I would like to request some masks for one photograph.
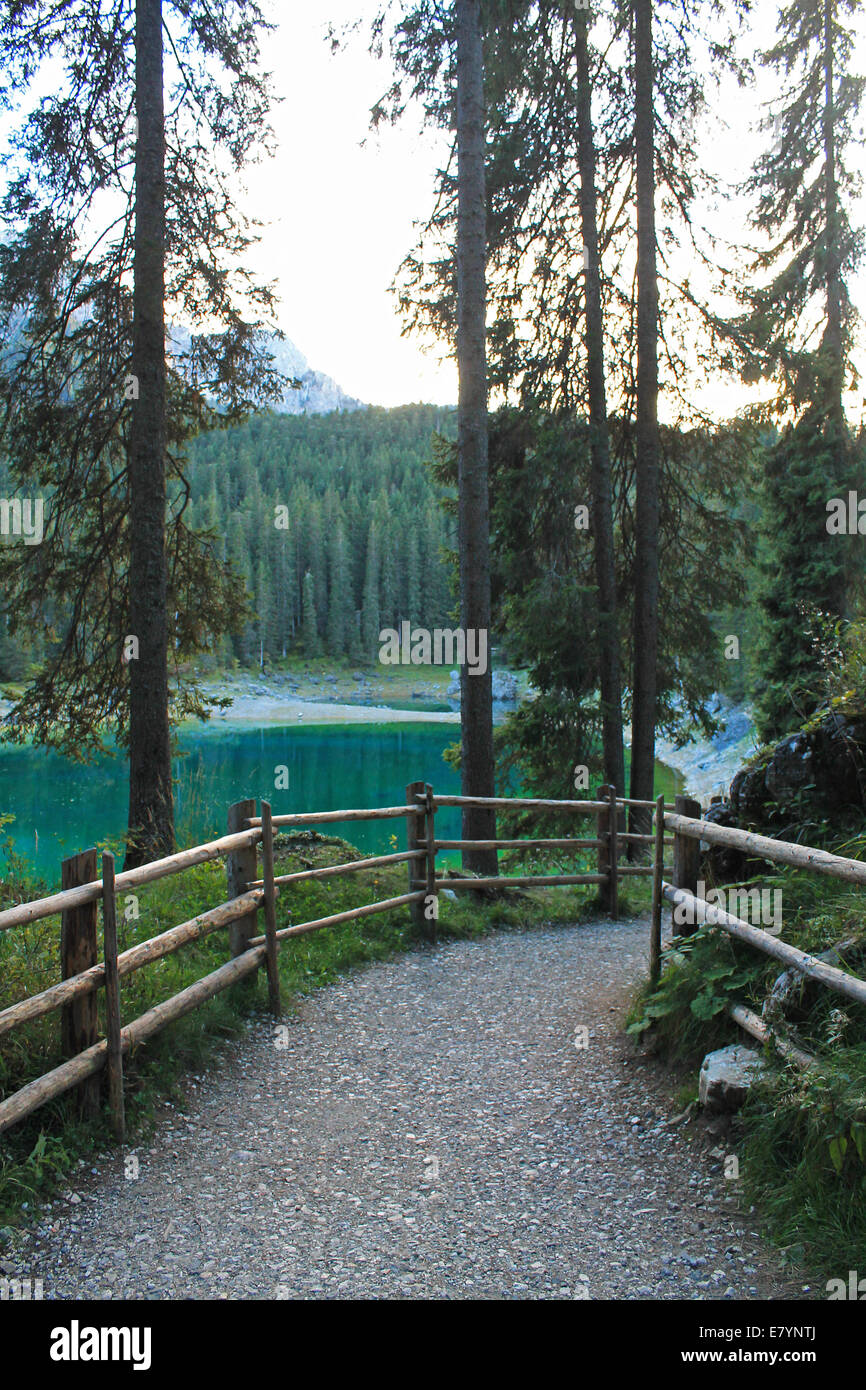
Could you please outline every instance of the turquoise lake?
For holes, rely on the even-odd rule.
[[[459,773],[443,761],[443,750],[459,739],[459,724],[405,722],[309,725],[305,727],[221,722],[215,726],[182,730],[175,764],[177,841],[186,846],[226,833],[228,806],[241,798],[270,799],[275,813],[351,809],[404,804],[407,783],[424,779],[442,794],[459,793]],[[92,845],[121,851],[128,806],[127,772],[123,759],[106,754],[84,766],[43,748],[0,746],[0,814],[15,817],[1,832],[51,886],[59,884],[61,860]],[[343,836],[365,851],[387,852],[394,834],[401,849],[405,842],[405,822],[396,818],[389,821],[329,823],[321,831]],[[437,813],[437,832],[443,839],[460,837],[460,812],[455,808]],[[672,796],[677,780],[669,769],[657,763],[657,789]],[[275,790],[276,769],[288,768],[289,789]]]
[[[182,731],[175,766],[176,785],[175,802],[179,842],[192,844],[225,833],[228,805],[243,798],[270,799],[275,814],[304,811],[348,809],[404,804],[407,783],[425,779],[443,793],[459,793],[459,774],[442,760],[443,749],[459,739],[459,725],[405,723],[287,726],[221,723],[217,727]],[[95,844],[117,849],[126,824],[129,791],[124,760],[106,754],[88,765],[75,764],[50,750],[29,747],[0,747],[0,813],[16,817],[2,832],[50,884],[59,881],[61,859]],[[322,832],[344,836],[363,849],[387,851],[391,834],[404,846],[406,823],[398,819],[373,823],[328,823]],[[440,812],[436,823],[446,838],[459,837],[459,811]],[[289,789],[275,791],[275,768],[288,767]]]

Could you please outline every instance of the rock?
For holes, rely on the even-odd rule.
[[[497,701],[512,702],[516,701],[518,696],[518,688],[516,678],[508,672],[494,672],[492,678],[492,698]]]
[[[361,682],[365,682],[365,677],[363,673],[357,671],[352,673],[352,678],[356,681]]]
[[[746,852],[726,846],[708,845],[703,857],[704,873],[706,878],[713,883],[738,882],[745,878],[747,859]],[[723,827],[739,828],[739,820],[730,803],[718,798],[702,814],[704,820]]]
[[[761,813],[768,798],[768,793],[765,780],[766,766],[753,766],[739,770],[730,784],[729,801],[733,813],[742,822],[749,822],[760,818]]]
[[[826,814],[843,807],[862,806],[866,800],[866,771],[864,767],[864,746],[866,742],[866,728],[834,711],[828,713],[817,722],[780,740],[758,766],[749,767],[737,773],[731,785],[730,796],[731,805],[742,821],[756,821],[766,814],[768,801],[785,808],[804,793]]]
[[[706,1054],[702,1064],[699,1077],[699,1098],[701,1105],[711,1112],[734,1111],[742,1105],[751,1086],[765,1068],[765,1063],[759,1053],[741,1044],[735,1044]]]
[[[765,779],[767,790],[775,801],[785,804],[806,788],[815,785],[816,771],[813,750],[805,734],[799,733],[787,738],[777,745],[765,772]]]

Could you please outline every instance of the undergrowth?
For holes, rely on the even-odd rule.
[[[744,1194],[759,1210],[767,1231],[794,1264],[808,1263],[835,1278],[866,1264],[866,1007],[806,979],[790,997],[791,1018],[786,1031],[797,1044],[815,1056],[815,1065],[804,1071],[784,1062],[773,1047],[765,1049],[766,1072],[741,1111],[740,1169]],[[759,1014],[766,998],[785,966],[707,925],[690,936],[676,939],[663,958],[663,970],[657,987],[646,986],[636,995],[626,1030],[670,1062],[697,1067],[707,1052],[745,1038],[725,1010],[730,1002],[745,1004]],[[850,974],[862,974],[862,949],[866,942],[866,900],[861,889],[824,876],[791,870],[766,881],[782,892],[783,913],[782,940],[814,955],[842,942],[853,943],[844,966]]]

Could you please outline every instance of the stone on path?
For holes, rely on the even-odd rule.
[[[765,1063],[758,1052],[742,1044],[734,1044],[707,1054],[702,1063],[699,1078],[699,1098],[701,1105],[710,1111],[721,1112],[734,1111],[742,1106],[750,1088],[764,1069]]]

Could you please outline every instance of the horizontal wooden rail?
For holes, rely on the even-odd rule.
[[[686,837],[728,847],[749,851],[761,858],[829,875],[851,883],[866,884],[866,863],[817,849],[730,827],[724,827],[704,820],[665,813],[665,826]]]
[[[258,909],[265,897],[262,891],[253,891],[231,902],[219,906],[126,950],[117,957],[118,977],[123,977],[234,921],[249,911]],[[30,1022],[102,987],[105,980],[105,968],[102,962],[0,1012],[0,1036],[22,1024]]]
[[[618,866],[618,874],[628,876],[648,876],[654,874],[654,866],[651,864],[643,865],[622,865]],[[663,873],[669,874],[673,872],[673,865],[663,865]]]
[[[168,1000],[158,1005],[121,1030],[121,1049],[124,1054],[145,1042],[168,1024],[183,1016],[260,967],[265,958],[265,947],[261,946],[244,953],[196,982]],[[107,1041],[103,1040],[24,1087],[0,1104],[0,1132],[23,1119],[41,1106],[100,1071],[106,1064]]]
[[[426,897],[426,891],[414,891],[409,893],[305,923],[283,928],[276,932],[276,940],[280,941],[344,922],[376,913],[390,910],[405,904],[419,901]],[[257,947],[265,941],[265,937],[259,936],[251,939],[250,945]]]
[[[437,891],[444,889],[466,890],[490,888],[543,887],[601,883],[607,881],[607,874],[586,873],[575,875],[538,876],[527,876],[515,877],[511,876],[435,879],[434,886]]]
[[[815,1063],[816,1058],[783,1038],[773,1029],[768,1026],[758,1015],[744,1006],[732,1003],[727,1006],[727,1013],[742,1028],[757,1040],[764,1044],[770,1043],[788,1060],[804,1070]]]
[[[259,829],[248,829],[146,864],[117,875],[114,885],[118,893],[177,873],[255,843],[262,837]],[[27,924],[101,899],[103,887],[102,880],[97,879],[77,887],[65,890],[42,899],[18,905],[0,912],[0,931]]]
[[[597,849],[604,843],[598,838],[575,839],[541,839],[441,840],[437,839],[434,843],[434,850],[447,849],[482,848],[516,849],[520,848],[543,849]],[[426,846],[426,842],[420,842]]]
[[[866,981],[819,960],[772,935],[726,912],[716,905],[668,883],[662,883],[662,892],[671,903],[689,908],[699,923],[721,926],[726,932],[841,994],[861,1004],[866,1004]]]
[[[588,813],[608,809],[608,803],[604,802],[584,800],[565,800],[525,798],[471,797],[434,794],[434,808],[444,807],[471,806],[498,808],[534,808],[584,812]]]
[[[278,887],[301,881],[342,875],[353,871],[425,857],[426,850],[412,850],[354,861],[295,872],[275,877],[274,884]],[[250,888],[263,888],[263,880],[255,880],[250,883]]]
[[[618,806],[634,806],[656,810],[656,801],[617,797],[616,802]],[[665,810],[674,810],[676,805],[665,803]]]
[[[272,825],[277,826],[315,824],[333,822],[374,820],[401,817],[416,813],[417,807],[413,805],[403,805],[367,810],[352,809],[323,812],[295,813],[272,816]],[[253,827],[261,827],[261,817],[247,817],[247,823]]]

